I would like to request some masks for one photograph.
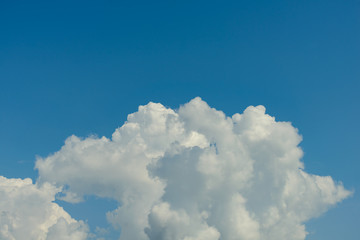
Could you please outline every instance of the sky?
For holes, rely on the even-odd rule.
[[[3,228],[11,225],[12,214],[35,214],[37,209],[50,209],[38,218],[39,224],[56,215],[36,232],[46,239],[54,239],[61,232],[73,239],[97,238],[88,233],[109,239],[131,239],[131,234],[147,227],[146,234],[150,239],[171,239],[165,232],[182,239],[181,233],[188,232],[196,240],[203,236],[190,227],[195,226],[215,239],[238,234],[244,239],[255,239],[268,231],[269,240],[300,228],[302,220],[306,222],[307,240],[358,239],[360,218],[358,137],[360,133],[360,94],[360,1],[279,1],[272,1],[105,1],[13,1],[0,3],[0,153],[1,197],[1,208],[0,236],[12,238]],[[277,195],[277,184],[267,185],[257,178],[252,182],[250,175],[262,172],[271,179],[283,179],[285,186],[292,183],[284,179],[302,179],[288,199],[307,196],[314,209],[290,208],[285,210],[272,198],[276,211],[289,211],[299,217],[290,227],[280,223],[281,228],[263,228],[267,219],[259,215],[267,203],[255,201],[260,193],[272,188],[281,201],[289,201]],[[243,166],[230,166],[231,154],[240,158],[246,166],[238,186],[210,174],[210,166],[202,168],[201,161],[207,153],[230,164],[222,166],[224,171],[241,170]],[[229,209],[212,208],[190,215],[193,206],[185,200],[194,194],[189,192],[175,193],[178,187],[191,185],[200,182],[193,189],[202,194],[192,201],[202,206],[206,198],[215,199],[241,192],[241,196],[217,199]],[[221,221],[233,205],[240,206],[241,217],[253,235],[242,235],[221,225]],[[250,165],[266,157],[275,164],[279,152],[296,154],[289,158],[289,175],[261,165]],[[132,190],[153,200],[126,208],[124,193]],[[131,229],[121,215],[134,220],[140,205],[148,212],[147,223],[129,224],[138,228]],[[230,184],[228,192],[216,186],[211,194],[203,189],[213,181],[224,181]],[[321,191],[331,188],[333,192],[326,202],[312,187],[320,182],[325,182]],[[170,129],[180,129],[180,133],[161,131],[155,134],[147,132],[167,124],[162,119],[172,119]],[[116,145],[128,154],[115,166],[110,160],[118,155]],[[180,176],[171,173],[175,169],[183,169],[191,183],[182,181]],[[160,224],[163,211],[175,219],[165,221],[169,226]],[[130,150],[133,143],[137,146],[144,144],[148,150]],[[138,178],[127,178],[126,170],[135,171]],[[187,165],[185,159],[193,159],[198,165]],[[102,179],[105,187],[96,186],[96,179]],[[22,207],[18,210],[9,202],[18,202]],[[79,151],[84,146],[91,146],[89,152]],[[19,195],[11,195],[10,189],[18,189]],[[129,130],[133,125],[139,126],[136,133]],[[28,202],[20,200],[30,193]],[[332,176],[331,180],[314,176]],[[190,219],[191,224],[186,225],[183,219]],[[180,146],[167,145],[176,141]],[[120,171],[111,174],[112,167]],[[138,186],[148,186],[149,192]],[[29,206],[33,207],[34,213],[28,212]],[[245,187],[252,184],[252,192]],[[305,186],[301,196],[300,186]],[[280,214],[282,221],[288,219]],[[234,137],[233,143],[226,142]]]

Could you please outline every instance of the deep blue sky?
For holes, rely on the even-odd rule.
[[[265,105],[268,113],[283,121],[291,121],[303,136],[304,161],[307,172],[323,175],[331,175],[334,179],[342,181],[346,188],[355,190],[354,196],[319,218],[311,221],[307,229],[313,233],[308,239],[326,240],[339,239],[355,240],[359,238],[360,206],[359,196],[360,182],[359,172],[360,98],[360,0],[284,1],[249,1],[81,1],[2,1],[0,5],[0,174],[9,177],[31,177],[36,180],[37,173],[33,169],[36,155],[45,156],[59,149],[68,135],[87,136],[91,134],[110,136],[113,131],[125,121],[127,114],[136,111],[138,106],[153,101],[175,108],[199,95],[212,106],[230,115],[244,110],[248,105]],[[76,215],[86,214],[78,210],[72,214]]]

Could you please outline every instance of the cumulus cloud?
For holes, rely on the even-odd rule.
[[[0,176],[0,239],[7,240],[17,240],[21,239],[38,240],[63,240],[67,239],[80,240],[85,240],[88,235],[88,227],[81,221],[76,221],[58,205],[54,203],[55,195],[61,190],[45,182],[42,186],[34,185],[31,179],[9,179]]]
[[[287,122],[276,122],[274,117],[267,115],[263,106],[249,107],[241,114],[236,114],[230,117],[215,109],[199,98],[195,98],[175,111],[160,104],[152,103],[139,107],[138,111],[129,115],[127,120],[120,128],[116,129],[111,138],[97,137],[80,138],[75,136],[70,136],[59,151],[45,158],[39,158],[36,163],[36,168],[39,172],[38,184],[44,186],[48,183],[62,189],[62,200],[75,203],[82,201],[86,195],[93,195],[115,199],[119,204],[117,209],[107,213],[107,218],[114,228],[121,228],[120,239],[125,240],[273,240],[283,239],[304,240],[307,233],[304,226],[306,221],[319,215],[351,194],[339,183],[334,182],[331,177],[322,177],[306,173],[301,159],[303,154],[298,145],[302,141],[297,129]],[[71,223],[69,215],[50,228],[48,236],[56,235],[61,232],[69,234],[77,229],[66,226]]]

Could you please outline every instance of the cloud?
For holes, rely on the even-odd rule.
[[[27,239],[32,240],[61,240],[65,239],[82,240],[86,239],[88,235],[88,227],[81,221],[76,221],[58,205],[54,202],[55,194],[61,190],[47,183],[40,186],[33,184],[31,179],[9,179],[0,176],[0,239],[7,240]]]
[[[306,173],[301,159],[303,154],[298,145],[302,140],[296,128],[287,122],[276,122],[274,117],[267,115],[263,106],[249,107],[242,113],[228,117],[222,112],[211,108],[199,98],[195,98],[175,111],[155,102],[139,107],[138,111],[129,115],[127,121],[114,132],[111,139],[94,137],[82,138],[72,136],[67,139],[64,146],[57,152],[45,158],[39,158],[36,163],[36,168],[39,172],[38,185],[50,183],[58,188],[62,188],[62,200],[75,203],[81,201],[86,194],[115,199],[119,204],[118,208],[107,213],[107,218],[114,228],[121,228],[121,240],[219,240],[276,240],[281,239],[304,240],[307,234],[304,225],[307,220],[318,216],[351,194],[339,183],[334,182],[331,177],[322,177]],[[53,232],[68,232],[65,220],[53,227]]]

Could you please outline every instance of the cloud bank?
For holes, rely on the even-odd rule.
[[[63,209],[53,202],[55,194],[61,190],[61,199],[73,203],[81,202],[86,194],[115,199],[119,203],[118,208],[106,213],[108,220],[114,228],[121,228],[120,240],[277,240],[281,239],[304,240],[307,233],[303,224],[308,220],[318,216],[351,194],[348,190],[328,176],[324,177],[306,173],[301,159],[304,152],[298,146],[302,138],[289,122],[276,122],[274,117],[267,115],[263,106],[249,107],[242,113],[228,117],[222,112],[210,107],[201,98],[196,98],[175,111],[155,102],[139,107],[137,112],[129,115],[125,124],[115,130],[111,138],[101,137],[80,138],[75,136],[69,137],[59,151],[45,158],[39,158],[35,164],[40,176],[35,186],[28,180],[1,179],[4,183],[0,186],[1,204],[0,236],[5,239],[22,239],[19,234],[32,234],[39,237],[33,239],[86,239],[88,230],[83,222],[72,219]],[[22,210],[18,209],[10,203],[18,198],[27,199],[20,203]],[[71,237],[55,238],[59,234],[66,234]],[[27,219],[34,215],[38,216],[35,221]],[[31,213],[38,207],[39,214]]]

